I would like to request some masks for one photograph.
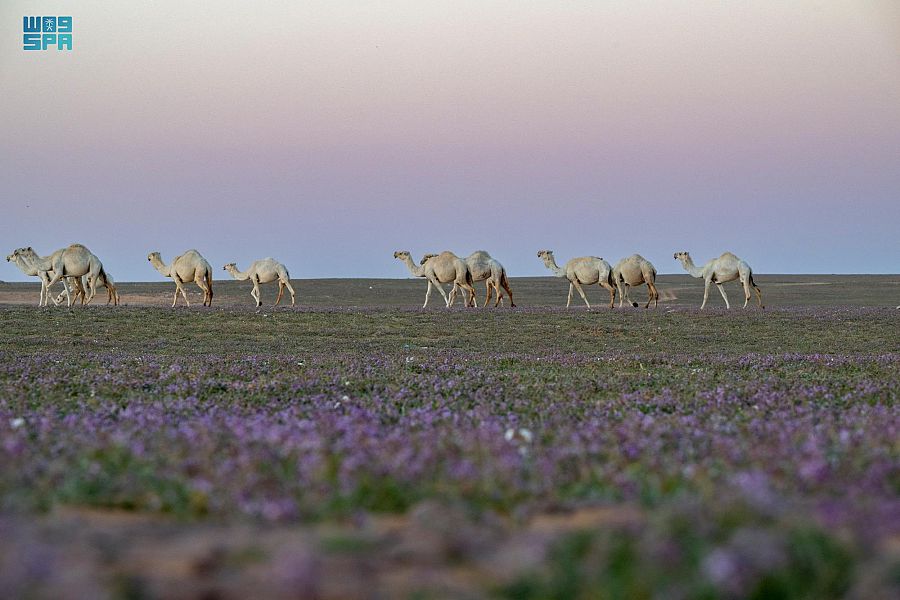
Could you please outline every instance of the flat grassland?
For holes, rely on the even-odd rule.
[[[421,310],[423,280],[299,280],[299,307],[271,307],[275,290],[264,285],[262,310],[251,306],[247,282],[217,282],[214,307],[169,308],[173,284],[121,284],[122,307],[38,308],[35,284],[0,284],[0,587],[9,597],[310,598],[767,598],[896,597],[900,564],[900,413],[900,278],[887,276],[784,276],[757,276],[767,308],[725,311],[714,289],[706,312],[698,311],[703,283],[683,276],[661,276],[658,309],[605,309],[606,291],[587,290],[595,310],[563,309],[568,283],[554,278],[512,279],[518,309],[444,309],[435,293],[429,310]],[[733,307],[744,302],[734,284],[727,286]]]

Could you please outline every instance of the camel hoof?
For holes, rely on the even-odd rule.
[[[638,303],[634,302],[632,302],[632,306],[636,308],[638,307]]]

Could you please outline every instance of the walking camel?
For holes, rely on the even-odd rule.
[[[541,250],[536,254],[542,260],[547,268],[553,272],[554,276],[568,279],[570,283],[566,308],[570,307],[572,296],[573,288],[577,290],[589,309],[590,305],[583,290],[581,285],[589,285],[598,284],[608,290],[610,295],[609,308],[613,310],[616,290],[613,284],[612,270],[608,262],[599,257],[588,256],[570,259],[563,268],[557,266],[552,250]]]
[[[487,251],[477,250],[464,259],[472,274],[473,282],[486,281],[486,297],[483,306],[486,307],[490,301],[493,293],[496,292],[495,308],[502,303],[503,295],[501,288],[505,289],[509,297],[511,308],[516,306],[514,302],[505,269],[501,263],[492,257]],[[429,259],[438,255],[435,254],[425,254],[419,264],[423,264]]]
[[[45,257],[40,257],[31,247],[15,249],[12,254],[6,256],[7,262],[12,262],[26,275],[39,277],[42,283],[39,306],[46,306],[48,300],[52,300],[56,306],[62,301],[65,291],[61,292],[55,299],[47,286],[52,276],[53,271],[40,271],[34,263],[34,257],[38,257],[36,262],[44,264],[52,264],[55,258],[64,251],[59,249],[52,255]],[[117,288],[113,279],[106,272],[102,265],[97,279],[100,284],[106,287],[108,296],[107,305],[111,303],[118,306],[119,300]],[[73,303],[80,298],[82,305],[88,303],[83,277],[68,277],[69,284],[76,290],[73,299]]]
[[[89,293],[87,299],[88,303],[93,299],[100,273],[103,269],[102,264],[99,259],[84,246],[80,244],[72,244],[66,248],[56,251],[49,257],[40,257],[31,247],[22,249],[24,258],[40,273],[47,273],[39,276],[42,281],[43,300],[45,306],[50,294],[50,290],[56,282],[62,279],[67,299],[67,306],[72,307],[73,299],[70,291],[69,282],[73,278],[86,277]]]
[[[290,277],[288,271],[284,265],[273,258],[269,257],[253,262],[246,271],[242,272],[238,270],[235,263],[226,264],[223,268],[235,279],[241,281],[250,279],[254,285],[250,295],[255,299],[257,308],[261,306],[260,292],[259,285],[277,281],[279,286],[278,293],[275,305],[279,305],[286,287],[291,295],[291,306],[295,305],[295,292],[290,283]]]
[[[394,258],[403,261],[414,277],[424,277],[429,280],[423,308],[427,307],[433,286],[436,287],[444,299],[447,308],[452,306],[459,288],[469,292],[472,305],[478,306],[475,302],[475,293],[471,271],[463,260],[451,252],[446,251],[429,259],[422,265],[417,265],[413,262],[410,251],[395,251]],[[450,283],[454,284],[449,296],[442,287],[441,283]]]
[[[655,285],[656,269],[650,262],[637,253],[620,260],[613,268],[613,277],[619,293],[619,307],[623,307],[623,302],[638,307],[637,303],[631,301],[628,295],[628,287],[637,286],[647,283],[648,291],[648,298],[645,308],[649,308],[651,302],[655,303],[654,307],[658,306],[659,293]]]
[[[764,308],[761,301],[761,289],[754,283],[750,266],[744,261],[730,252],[723,253],[720,257],[710,260],[701,268],[695,266],[688,252],[683,251],[674,253],[674,258],[680,261],[685,270],[693,277],[704,279],[705,284],[703,301],[701,305],[701,310],[706,306],[711,282],[715,283],[726,304],[726,308],[730,308],[729,300],[722,284],[738,278],[743,286],[745,298],[744,308],[746,308],[751,296],[750,289],[752,285],[756,293],[759,307]]]
[[[179,291],[187,304],[187,306],[191,306],[182,284],[194,281],[204,294],[203,306],[211,306],[213,295],[212,286],[213,282],[211,265],[196,251],[192,249],[175,258],[168,266],[163,262],[159,252],[151,252],[148,256],[148,260],[156,270],[166,277],[171,277],[177,286],[173,300],[172,308],[176,307]]]

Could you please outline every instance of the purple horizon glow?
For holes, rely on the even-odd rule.
[[[899,272],[900,251],[900,10],[892,2],[692,3],[612,3],[564,5],[557,3],[403,2],[377,7],[348,2],[264,2],[238,7],[168,1],[127,3],[82,2],[64,9],[74,17],[74,50],[69,53],[21,51],[21,16],[64,10],[41,2],[6,2],[0,10],[5,51],[1,55],[0,180],[5,206],[0,231],[4,255],[16,246],[31,245],[44,255],[75,240],[89,245],[119,280],[157,280],[145,254],[158,249],[166,261],[188,248],[198,248],[215,267],[272,255],[286,263],[295,277],[406,277],[407,270],[391,257],[394,250],[467,252],[484,247],[503,262],[512,276],[548,274],[534,252],[552,247],[560,260],[591,253],[611,260],[639,251],[664,272],[681,272],[671,252],[687,248],[699,263],[730,249],[747,260],[757,272]],[[8,264],[0,280],[27,279]]]

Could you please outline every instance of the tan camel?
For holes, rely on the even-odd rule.
[[[56,282],[62,280],[67,298],[67,306],[72,306],[73,300],[70,290],[69,283],[74,278],[86,277],[88,289],[87,303],[92,300],[96,292],[96,285],[103,267],[99,259],[84,246],[80,244],[72,244],[66,248],[56,251],[49,257],[40,257],[30,247],[23,249],[23,255],[38,271],[47,273],[48,279],[41,275],[44,289],[44,306],[50,296],[50,290]]]
[[[405,263],[411,273],[417,277],[424,277],[428,279],[428,286],[423,308],[427,307],[433,286],[436,287],[444,299],[447,307],[452,306],[459,288],[470,293],[471,305],[475,305],[475,290],[474,290],[471,271],[463,260],[451,252],[447,251],[431,258],[423,265],[416,265],[413,261],[409,251],[396,251],[393,257]],[[454,283],[449,298],[441,284]]]
[[[495,307],[502,305],[503,295],[501,287],[506,290],[510,300],[510,307],[516,307],[505,270],[501,263],[492,257],[485,250],[477,250],[464,259],[472,274],[473,282],[486,281],[486,297],[483,306],[487,306],[494,292],[496,293]],[[435,254],[425,254],[419,263],[423,265],[429,259],[438,255]]]
[[[599,257],[588,256],[570,259],[562,269],[558,266],[551,250],[541,250],[536,254],[542,260],[547,268],[553,272],[554,276],[568,279],[570,283],[568,298],[566,307],[569,308],[572,298],[573,288],[577,290],[589,309],[590,305],[583,290],[581,285],[589,285],[598,284],[609,291],[610,297],[609,308],[613,310],[616,290],[613,284],[612,270],[608,262]]]
[[[250,279],[254,285],[250,295],[255,299],[257,308],[261,305],[259,285],[277,281],[279,285],[278,293],[275,305],[279,305],[286,287],[291,295],[291,305],[295,305],[295,292],[290,283],[290,277],[285,265],[270,257],[253,262],[246,272],[242,272],[238,270],[235,263],[226,264],[223,269],[231,274],[234,279],[241,281]]]
[[[726,304],[726,308],[730,308],[729,301],[722,284],[739,279],[744,289],[745,299],[744,308],[746,308],[751,296],[750,287],[755,290],[760,308],[764,308],[761,301],[761,292],[759,287],[754,284],[751,267],[744,261],[730,252],[725,252],[719,257],[708,262],[701,268],[695,266],[688,252],[684,251],[674,253],[674,258],[680,261],[685,270],[693,277],[704,279],[705,284],[703,301],[701,305],[701,310],[705,307],[711,283],[715,283]]]
[[[623,301],[637,308],[638,302],[632,302],[628,296],[628,289],[632,286],[638,286],[646,283],[648,287],[648,301],[644,308],[649,308],[650,303],[654,302],[654,307],[658,306],[659,293],[655,285],[656,269],[650,262],[638,254],[634,254],[626,258],[621,259],[613,268],[613,278],[616,283],[619,295],[619,307],[623,307]]]
[[[182,284],[194,281],[203,292],[204,296],[203,306],[211,306],[213,295],[213,284],[212,269],[210,265],[197,251],[192,249],[177,257],[168,266],[163,262],[159,252],[153,252],[148,255],[148,260],[156,270],[166,277],[172,278],[176,286],[172,307],[176,307],[178,295],[180,292],[188,307],[190,304]]]

